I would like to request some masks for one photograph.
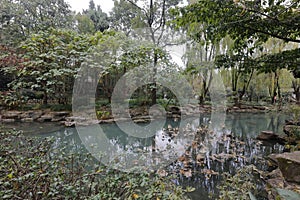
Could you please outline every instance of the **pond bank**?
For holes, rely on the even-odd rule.
[[[0,113],[0,122],[4,123],[25,122],[29,123],[32,122],[58,122],[66,126],[73,126],[78,123],[82,125],[90,124],[105,123],[112,123],[118,121],[123,121],[132,120],[136,123],[146,123],[151,120],[148,114],[148,109],[145,105],[144,107],[131,108],[129,111],[132,119],[128,119],[119,117],[116,118],[111,115],[110,109],[105,107],[101,108],[101,112],[109,113],[105,115],[97,115],[98,119],[94,120],[89,120],[96,112],[93,110],[84,113],[89,115],[87,116],[74,117],[71,111],[63,111],[39,110],[20,111],[12,110],[2,110]],[[179,107],[175,106],[171,106],[167,107],[166,112],[160,110],[156,110],[152,115],[156,118],[160,118],[165,116],[169,118],[180,118],[181,115],[186,116],[191,116],[204,113],[211,113],[213,108],[209,105],[196,106],[194,105],[187,105],[184,110]],[[271,107],[261,106],[254,106],[242,105],[238,107],[232,106],[223,109],[221,112],[232,113],[265,113],[271,111],[272,109]]]

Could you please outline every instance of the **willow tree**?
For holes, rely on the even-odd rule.
[[[183,8],[179,8],[173,12],[176,16],[175,24],[179,27],[187,27],[194,31],[198,31],[199,34],[194,33],[195,36],[200,35],[204,32],[208,34],[212,37],[221,38],[228,36],[234,40],[234,45],[235,55],[239,55],[238,50],[242,47],[250,54],[271,38],[275,38],[281,40],[286,43],[294,43],[299,44],[300,28],[300,15],[299,8],[300,2],[296,0],[282,0],[274,1],[260,0],[256,1],[244,0],[237,1],[227,0],[222,1],[214,0],[200,0]],[[297,79],[299,76],[299,46],[293,50],[285,50],[281,52],[274,53],[255,58],[256,66],[260,71],[269,71],[272,67],[282,68],[286,68],[293,72]],[[276,62],[281,64],[276,66],[271,58],[276,59]],[[205,26],[199,26],[198,24],[205,24]]]

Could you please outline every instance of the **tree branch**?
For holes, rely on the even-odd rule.
[[[282,36],[272,33],[271,33],[267,31],[262,30],[253,28],[253,26],[249,26],[241,25],[243,28],[252,30],[252,31],[260,33],[271,36],[275,38],[281,39],[287,42],[291,42],[300,43],[300,40],[298,39],[294,39]]]

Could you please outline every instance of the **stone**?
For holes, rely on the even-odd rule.
[[[272,142],[277,142],[281,144],[284,144],[286,140],[282,137],[272,131],[262,131],[257,137],[258,140],[260,140]]]
[[[254,109],[261,110],[266,110],[268,109],[264,106],[253,106]]]
[[[278,154],[276,157],[280,171],[281,171],[283,176],[285,180],[289,182],[300,183],[300,151],[296,151],[291,153],[286,153]]]
[[[134,123],[147,123],[151,120],[149,119],[136,119],[132,121],[134,121]]]
[[[267,157],[268,165],[268,171],[273,170],[277,168],[278,168],[278,163],[276,158],[277,154],[271,154]]]
[[[175,106],[170,106],[169,109],[170,112],[172,112],[172,114],[179,114],[180,116],[181,112],[181,111],[179,107]]]
[[[30,117],[34,119],[35,120],[36,120],[42,116],[44,114],[43,111],[33,111],[31,116]]]
[[[283,129],[284,133],[289,136],[298,136],[300,139],[300,126],[294,125],[285,125]]]
[[[35,121],[36,120],[42,116],[43,114],[43,112],[41,111],[27,111],[25,112],[24,112],[20,115],[21,121],[24,121],[24,119],[31,118]]]
[[[300,126],[300,121],[289,120],[285,120],[285,124],[288,125],[295,125]]]
[[[64,120],[66,118],[62,117],[56,117],[58,116],[54,117],[51,119],[51,122],[59,122]]]
[[[69,116],[70,114],[70,112],[66,111],[61,111],[59,112],[51,112],[51,114],[55,117],[60,117]]]
[[[102,123],[107,124],[111,124],[115,122],[115,120],[113,119],[108,119],[104,120],[100,120],[99,123],[101,124]],[[123,119],[124,119],[124,118],[123,117]]]
[[[20,119],[20,117],[22,113],[23,112],[15,111],[6,111],[8,112],[4,112],[2,116],[3,119]]]
[[[33,122],[35,120],[32,118],[23,118],[22,117],[21,122]]]
[[[4,123],[12,123],[16,121],[15,119],[2,119],[1,121]]]
[[[43,115],[39,118],[38,119],[39,122],[51,122],[53,118],[53,115],[49,114],[44,114],[46,115]]]
[[[73,121],[65,121],[64,124],[66,127],[75,127],[76,123]]]

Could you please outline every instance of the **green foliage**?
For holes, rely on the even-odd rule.
[[[0,38],[1,44],[16,45],[20,42],[28,38],[32,33],[36,33],[40,31],[44,31],[50,28],[68,28],[72,27],[72,23],[71,12],[67,3],[63,0],[18,0],[14,1],[6,0],[0,0],[0,23],[1,29]]]
[[[77,145],[72,148],[65,147],[68,145],[63,145],[63,147],[53,147],[55,144],[55,138],[48,138],[40,139],[32,137],[25,137],[19,132],[12,131],[8,132],[0,131],[0,163],[0,193],[1,199],[148,199],[177,199],[179,200],[186,199],[183,189],[174,185],[169,178],[162,178],[157,175],[145,172],[142,172],[138,174],[121,172],[102,165],[83,149]]]
[[[232,1],[230,0],[222,1],[201,0],[183,8],[178,8],[172,11],[173,15],[177,16],[174,21],[177,28],[185,28],[191,36],[198,42],[204,32],[207,36],[208,40],[214,41],[218,41],[228,36],[234,40],[234,50],[238,52],[246,52],[241,50],[245,49],[252,55],[256,49],[263,50],[261,45],[266,42],[270,38],[276,38],[286,42],[291,42],[300,43],[299,36],[300,36],[299,25],[300,18],[299,9],[299,1],[292,1],[282,0],[271,3],[267,3],[268,1],[250,1],[246,0],[240,1]],[[298,46],[297,49],[293,50],[278,52],[274,55],[266,55],[256,60],[261,64],[258,67],[263,71],[273,71],[279,68],[287,68],[297,74],[299,63],[297,59],[299,56]],[[278,62],[283,64],[278,66]]]
[[[291,113],[293,118],[293,122],[294,121],[296,122],[300,120],[300,106],[298,105],[290,105],[289,108],[289,113]]]
[[[281,198],[288,200],[299,200],[300,198],[300,194],[293,191],[284,189],[276,188],[277,191]]]
[[[28,99],[28,97],[18,94],[20,93],[14,92],[2,92],[4,93],[0,93],[0,105],[2,105],[10,109],[21,108],[27,103]]]
[[[41,31],[35,34],[34,34],[20,45],[23,50],[23,62],[19,65],[8,67],[5,70],[16,75],[16,79],[10,84],[13,90],[15,91],[26,88],[33,91],[43,91],[44,104],[48,104],[48,99],[56,100],[60,103],[65,104],[70,101],[70,95],[72,91],[73,80],[75,75],[90,47],[91,43],[90,39],[85,35],[81,35],[69,30],[50,29],[46,31]]]
[[[96,113],[97,118],[100,119],[108,119],[110,115],[110,112],[108,111],[103,111],[97,110]]]
[[[79,25],[78,26],[80,27],[78,27],[81,32],[90,33],[95,33],[93,32],[87,32],[92,30],[97,31],[104,32],[105,30],[109,28],[109,23],[107,14],[104,12],[102,10],[100,6],[95,6],[95,4],[93,0],[90,0],[89,4],[89,8],[87,10],[83,10],[82,14],[83,20],[83,21],[78,20]],[[86,18],[86,17],[89,19],[88,21]],[[92,25],[91,23],[92,21]]]
[[[132,30],[132,28],[137,28],[140,26],[138,25],[140,20],[138,20],[141,15],[141,11],[135,6],[125,0],[114,0],[114,6],[111,13],[110,14],[110,21],[112,25],[111,25],[115,30],[124,32],[127,36]]]
[[[79,33],[84,34],[91,34],[95,32],[95,27],[93,21],[86,15],[78,13],[75,18],[77,22],[77,29]]]

